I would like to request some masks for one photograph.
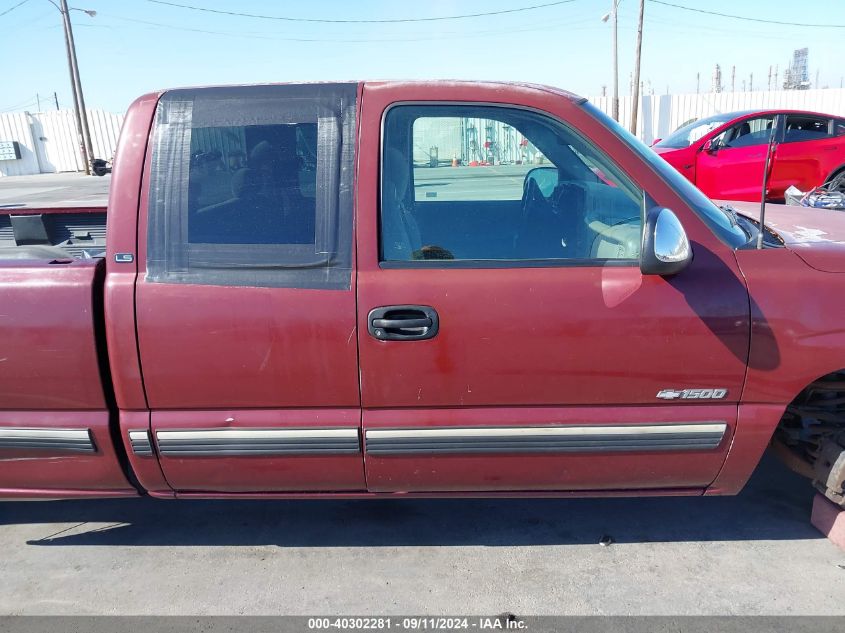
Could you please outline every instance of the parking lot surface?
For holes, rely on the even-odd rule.
[[[74,206],[103,206],[107,204],[108,191],[111,179],[110,174],[102,177],[90,176],[79,173],[60,173],[25,176],[10,176],[0,178],[0,208]]]
[[[808,524],[813,492],[808,484],[768,457],[740,496],[719,498],[312,501],[259,502],[127,500],[0,503],[0,612],[7,614],[498,614],[506,611],[518,614],[845,614],[845,555]],[[605,535],[614,539],[608,547],[598,544]]]

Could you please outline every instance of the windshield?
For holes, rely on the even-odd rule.
[[[622,140],[662,178],[678,194],[721,240],[733,248],[739,248],[748,243],[748,235],[732,218],[717,206],[673,167],[623,127],[589,102],[580,105],[606,127],[612,131]]]
[[[693,143],[707,134],[711,131],[736,118],[736,114],[719,114],[691,122],[679,128],[666,138],[655,144],[655,147],[676,149],[689,147]]]

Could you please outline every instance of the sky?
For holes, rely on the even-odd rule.
[[[587,96],[598,96],[612,85],[611,26],[602,21],[613,0],[427,0],[423,2],[375,0],[167,0],[170,4],[148,0],[69,0],[72,8],[97,11],[95,17],[71,10],[81,79],[87,106],[121,113],[140,94],[169,87],[216,84],[359,79],[462,79],[517,80],[553,85]],[[795,48],[809,47],[810,81],[819,73],[819,85],[840,88],[845,69],[841,62],[845,37],[845,0],[665,0],[670,4],[749,18],[787,22],[824,23],[832,19],[839,27],[803,27],[761,23],[686,10],[655,0],[645,0],[642,76],[646,92],[696,93],[698,72],[702,92],[709,91],[714,65],[721,64],[724,84],[729,87],[731,67],[735,65],[737,90],[752,73],[755,90],[766,86],[770,66],[778,65],[781,78]],[[54,90],[62,107],[71,107],[72,100],[60,12],[47,0],[0,0],[0,112],[28,110],[51,109]],[[620,95],[628,92],[635,51],[638,0],[621,0],[619,7],[619,55]],[[178,7],[173,3],[215,10],[309,20],[418,20],[374,23],[325,23],[229,15]],[[457,19],[427,19],[504,11],[511,12]]]

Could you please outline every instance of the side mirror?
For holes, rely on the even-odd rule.
[[[692,251],[688,238],[680,221],[671,209],[660,207],[654,207],[647,213],[643,235],[640,266],[642,274],[667,276],[679,273],[692,262]]]
[[[709,139],[702,145],[701,150],[709,154],[716,154],[720,148],[720,143],[718,139]]]

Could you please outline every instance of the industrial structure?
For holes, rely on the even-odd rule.
[[[802,48],[794,51],[792,60],[785,72],[783,88],[787,90],[806,90],[810,88],[808,64],[808,48]]]
[[[448,117],[419,118],[414,125],[414,137],[413,158],[416,166],[434,166],[452,164],[468,165],[473,164],[508,164],[533,163],[540,159],[540,153],[524,136],[511,126],[498,121],[480,118]],[[425,139],[424,143],[419,139]]]
[[[711,92],[716,93],[721,93],[723,89],[722,80],[722,74],[721,69],[719,64],[716,64],[713,74],[712,79]]]

